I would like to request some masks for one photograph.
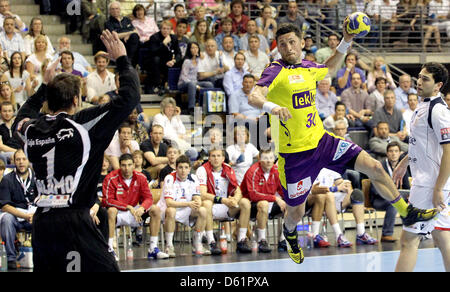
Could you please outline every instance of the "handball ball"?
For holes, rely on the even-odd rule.
[[[362,37],[366,35],[370,32],[371,22],[369,17],[365,14],[361,12],[355,12],[348,16],[349,21],[347,25],[347,32],[350,34],[354,34],[356,38],[357,37]]]

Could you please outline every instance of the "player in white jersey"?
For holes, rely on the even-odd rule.
[[[421,222],[408,226],[404,226],[401,238],[401,251],[395,271],[412,271],[415,267],[418,247],[422,236],[431,233],[435,244],[441,251],[446,271],[450,271],[450,210],[449,206],[450,192],[450,111],[444,101],[440,91],[448,81],[448,70],[441,64],[432,62],[424,64],[418,77],[417,90],[421,101],[412,116],[410,128],[409,153],[400,163],[394,171],[393,176],[394,181],[398,184],[404,175],[409,163],[413,179],[409,201],[415,208],[424,208],[435,207],[441,212],[438,216],[427,222]]]
[[[165,177],[161,198],[157,205],[161,208],[161,218],[164,218],[164,226],[167,246],[166,251],[170,257],[175,257],[173,242],[173,237],[175,229],[175,222],[179,222],[195,229],[193,241],[195,254],[200,255],[207,254],[208,250],[204,251],[201,242],[201,235],[205,229],[206,217],[206,211],[202,204],[200,194],[200,185],[196,176],[190,174],[191,168],[190,160],[187,156],[183,155],[176,160],[176,170]]]

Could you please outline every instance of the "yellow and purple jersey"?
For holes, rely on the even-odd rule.
[[[317,82],[325,78],[328,72],[328,67],[310,61],[304,60],[299,64],[291,65],[280,59],[271,63],[263,72],[260,79],[257,84],[259,86],[268,87],[267,100],[280,106],[288,108],[292,116],[292,118],[285,122],[280,121],[279,134],[273,133],[273,137],[278,144],[278,151],[281,153],[290,153],[301,152],[316,148],[325,131],[323,125],[316,107],[316,86]]]

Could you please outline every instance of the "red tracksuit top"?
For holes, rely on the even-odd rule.
[[[252,202],[258,202],[264,200],[270,202],[274,202],[276,199],[276,192],[283,198],[283,192],[281,184],[279,177],[278,169],[277,165],[274,165],[271,170],[267,182],[264,176],[264,172],[259,162],[257,162],[250,167],[246,173],[240,187],[242,192],[243,197],[248,198]]]

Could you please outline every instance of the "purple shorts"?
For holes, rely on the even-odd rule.
[[[348,168],[353,169],[357,157],[362,150],[359,146],[351,142],[338,138],[333,137],[326,132],[319,142],[317,148],[306,151],[294,153],[279,153],[279,168],[280,178],[283,188],[285,202],[290,206],[295,206],[303,204],[306,200],[310,192],[312,186],[322,168],[326,168],[337,172],[341,174]]]

